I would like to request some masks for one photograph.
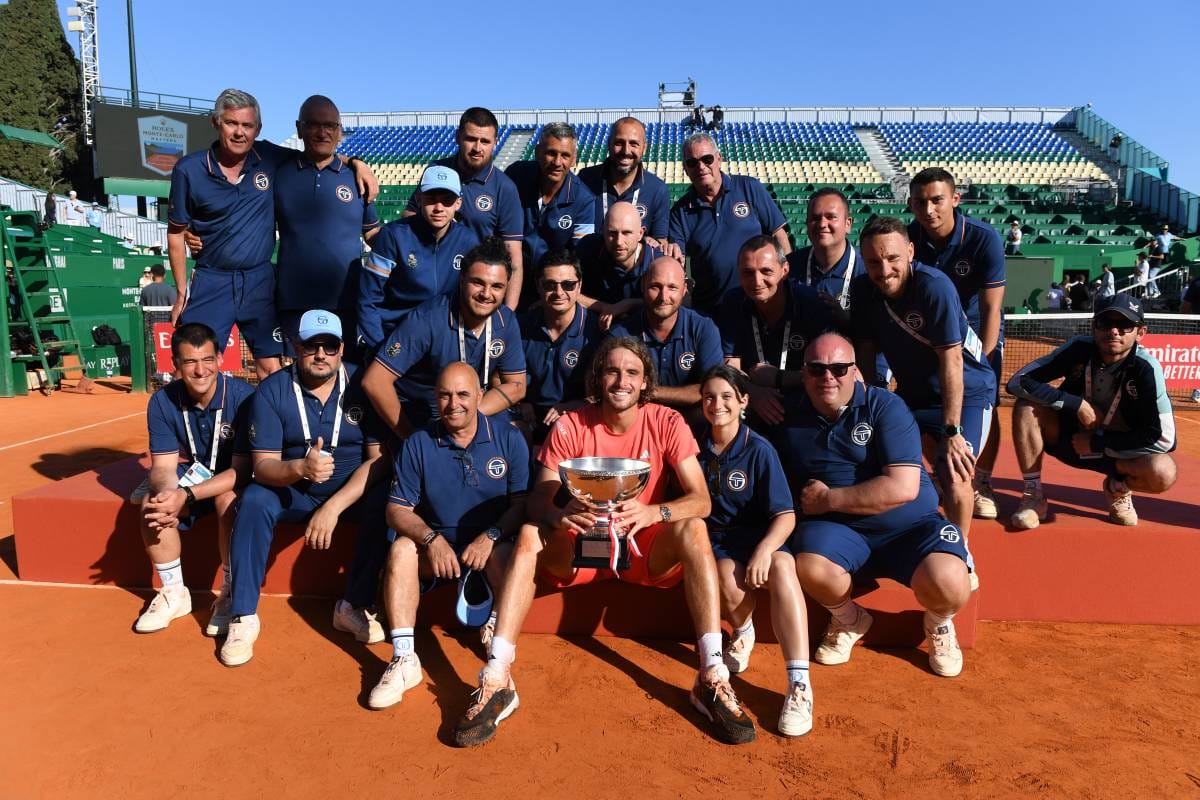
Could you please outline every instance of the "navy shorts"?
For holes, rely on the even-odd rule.
[[[1057,443],[1045,446],[1045,452],[1061,462],[1075,468],[1092,471],[1115,477],[1120,476],[1115,467],[1117,460],[1106,455],[1092,458],[1083,458],[1074,449],[1071,442],[1073,436],[1080,430],[1077,415],[1068,411],[1061,411],[1059,415],[1059,437]]]
[[[963,435],[974,454],[978,455],[986,442],[993,416],[993,408],[992,404],[982,405],[964,405],[961,410],[960,424],[963,429]],[[911,410],[922,434],[928,434],[939,440],[944,436],[943,409],[939,407]]]
[[[794,555],[809,553],[823,556],[856,577],[872,578],[885,577],[910,585],[913,573],[924,559],[932,553],[949,553],[967,562],[968,556],[961,530],[940,515],[929,515],[910,526],[889,532],[862,533],[843,523],[824,520],[813,520],[800,522],[788,546]]]
[[[188,289],[188,300],[178,324],[203,323],[214,330],[220,350],[224,351],[232,327],[236,323],[254,357],[280,356],[284,352],[282,331],[277,322],[275,307],[275,267],[268,262],[260,266],[245,270],[224,270],[212,268],[202,268],[194,271]]]
[[[755,530],[744,528],[736,528],[717,530],[709,529],[709,536],[715,560],[730,559],[744,566],[748,563],[755,550],[762,540],[766,530],[765,526],[760,530]],[[788,552],[787,546],[780,546],[779,551]]]

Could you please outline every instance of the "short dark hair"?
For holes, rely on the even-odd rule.
[[[772,234],[756,234],[744,242],[739,249],[737,256],[739,263],[743,254],[756,251],[768,247],[772,248],[780,265],[786,263],[786,255],[779,243]]]
[[[701,388],[711,379],[721,379],[727,381],[734,389],[740,397],[747,397],[749,388],[749,383],[744,373],[727,364],[719,364],[707,370],[700,382]]]
[[[570,250],[558,248],[549,250],[539,260],[537,266],[537,275],[540,279],[547,268],[562,266],[569,266],[573,268],[578,281],[582,279],[581,267],[578,257]]]
[[[653,360],[644,343],[637,339],[627,336],[609,337],[603,340],[594,355],[588,372],[586,384],[588,402],[597,405],[601,403],[603,373],[608,355],[616,349],[625,349],[635,354],[642,363],[646,388],[639,394],[638,405],[642,406],[649,402],[658,386],[657,375]]]
[[[956,182],[952,174],[942,167],[928,167],[918,172],[910,181],[910,189],[938,182],[946,182],[951,188],[956,190],[957,186]]]
[[[178,358],[180,349],[183,344],[188,344],[196,348],[201,348],[206,343],[212,343],[215,353],[220,354],[221,349],[218,345],[216,335],[212,328],[202,323],[188,323],[175,328],[171,338],[171,350],[173,358]]]
[[[898,218],[889,216],[875,216],[866,223],[859,237],[860,244],[864,243],[869,239],[877,236],[897,233],[901,235],[906,242],[910,240],[905,223]]]
[[[165,277],[166,272],[164,267],[161,263],[158,263],[151,265],[150,270],[151,274],[156,277]]]
[[[467,252],[462,261],[462,276],[465,276],[471,265],[478,262],[490,265],[503,265],[507,275],[511,280],[513,270],[512,261],[502,240],[497,237],[488,237]]]
[[[478,127],[490,127],[498,131],[499,125],[497,118],[489,109],[481,107],[470,107],[464,111],[460,117],[458,127],[458,133],[462,131],[467,123],[473,124]]]
[[[808,199],[806,207],[806,216],[810,213],[816,201],[823,197],[830,196],[835,196],[841,201],[848,217],[850,216],[850,207],[848,199],[842,191],[834,187],[824,187],[814,192]]]

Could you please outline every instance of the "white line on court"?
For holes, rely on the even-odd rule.
[[[1175,419],[1190,422],[1190,423],[1200,425],[1200,420],[1192,419],[1190,417],[1179,415],[1175,415]]]
[[[144,416],[145,412],[141,411],[119,417],[71,429],[0,447],[0,451],[16,448],[41,441],[85,430],[138,416]]]

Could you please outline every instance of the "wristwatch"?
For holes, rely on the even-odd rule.
[[[190,486],[181,487],[185,493],[186,497],[186,504],[190,506],[196,504],[196,498],[192,489]]]
[[[418,545],[420,549],[426,549],[441,535],[438,531],[430,530],[424,536]]]
[[[944,435],[948,438],[962,434],[964,429],[961,425],[947,424],[942,427]]]
[[[502,538],[503,534],[500,528],[496,526],[492,526],[485,530],[484,533],[490,541],[497,542]]]
[[[662,505],[659,507],[659,511],[661,522],[665,523],[670,521],[672,517],[671,509],[666,505]]]

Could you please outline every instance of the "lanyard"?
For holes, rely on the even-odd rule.
[[[492,333],[492,318],[490,314],[485,321],[483,372],[481,378],[481,386],[486,386],[489,378],[490,356]],[[468,363],[465,341],[465,331],[460,316],[457,325],[459,354],[461,362]]]
[[[1106,429],[1111,423],[1118,408],[1122,393],[1122,389],[1119,378],[1114,374],[1114,382],[1115,386],[1113,398],[1100,426],[1102,429]],[[1093,402],[1092,391],[1093,393],[1093,365],[1089,362],[1088,366],[1085,370],[1085,397],[1089,403]]]
[[[778,369],[782,372],[786,370],[790,338],[791,320],[789,319],[785,324],[782,338],[780,356]],[[769,363],[764,353],[762,341],[762,336],[759,329],[760,322],[757,316],[752,316],[752,324],[758,359],[758,363]]]
[[[337,387],[338,395],[336,403],[337,413],[334,421],[331,439],[327,445],[328,451],[333,452],[338,445],[343,415],[342,411],[346,385],[346,374],[344,366],[340,366],[337,381]],[[313,443],[301,386],[297,376],[296,370],[293,366],[292,375],[293,388],[305,443],[310,447]]]
[[[849,310],[850,300],[848,292],[856,261],[856,255],[853,247],[848,241],[846,245],[849,251],[849,260],[843,278],[842,288],[837,298],[840,307],[844,310]],[[809,249],[807,268],[807,283],[811,286],[815,285],[813,271],[814,267],[813,248]]]
[[[219,445],[219,436],[221,429],[227,383],[223,381],[221,403],[215,416],[212,442],[209,462],[209,470],[215,474]],[[191,457],[193,461],[199,459],[187,411],[181,403],[180,407]]]
[[[608,185],[607,180],[605,177],[602,182],[602,191],[601,195],[602,201],[602,209],[603,213],[602,218],[606,220],[609,202],[608,195]],[[640,187],[635,190],[631,202],[636,206],[640,193]]]

